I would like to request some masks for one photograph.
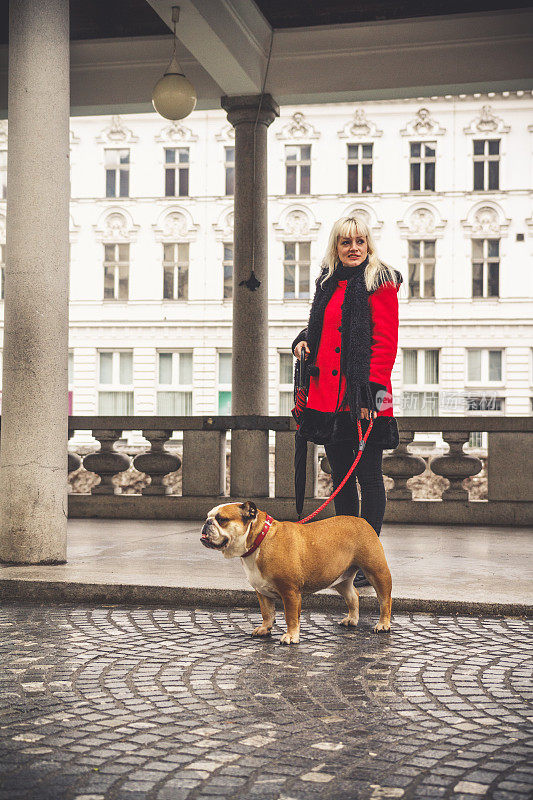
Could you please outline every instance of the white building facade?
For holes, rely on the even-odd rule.
[[[362,214],[373,229],[380,256],[401,272],[399,349],[392,377],[395,415],[482,414],[526,415],[533,410],[533,136],[531,92],[282,108],[280,117],[269,128],[269,414],[289,414],[292,398],[292,338],[306,323],[314,284],[332,223],[342,215]],[[153,114],[112,117],[76,117],[71,119],[71,273],[69,365],[73,414],[231,414],[231,349],[234,149],[233,130],[222,111],[196,112],[182,122],[170,123]],[[3,274],[5,262],[5,229],[7,136],[5,123],[0,132],[0,241]]]

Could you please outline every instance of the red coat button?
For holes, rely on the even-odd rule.
[[[336,376],[338,374],[338,370],[334,369],[332,372],[332,375]]]
[[[336,353],[340,353],[340,347],[336,347],[335,350]]]

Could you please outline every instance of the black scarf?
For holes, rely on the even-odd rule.
[[[311,309],[307,331],[307,341],[311,352],[310,361],[315,361],[318,351],[326,307],[335,292],[339,280],[348,280],[342,308],[341,335],[341,372],[346,376],[346,394],[342,402],[347,401],[353,419],[361,419],[361,408],[376,409],[369,383],[369,379],[372,333],[371,315],[364,275],[368,257],[360,265],[353,267],[346,267],[339,263],[331,277],[322,285],[323,272],[319,278]]]

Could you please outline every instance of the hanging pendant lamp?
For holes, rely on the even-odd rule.
[[[176,25],[179,19],[179,6],[172,6],[173,35],[173,53],[169,64],[163,76],[155,85],[152,95],[152,101],[155,111],[168,120],[177,120],[185,118],[194,110],[197,100],[196,92],[193,86],[185,76],[176,58]]]

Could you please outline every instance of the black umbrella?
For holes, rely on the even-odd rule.
[[[295,437],[295,456],[294,460],[295,476],[295,492],[296,508],[299,519],[302,514],[305,493],[306,479],[307,442],[297,431]],[[299,370],[297,370],[297,384],[295,393],[296,397],[296,407],[295,411],[300,412],[296,418],[298,422],[300,420],[307,401],[307,373],[304,349],[303,347],[299,365]]]

